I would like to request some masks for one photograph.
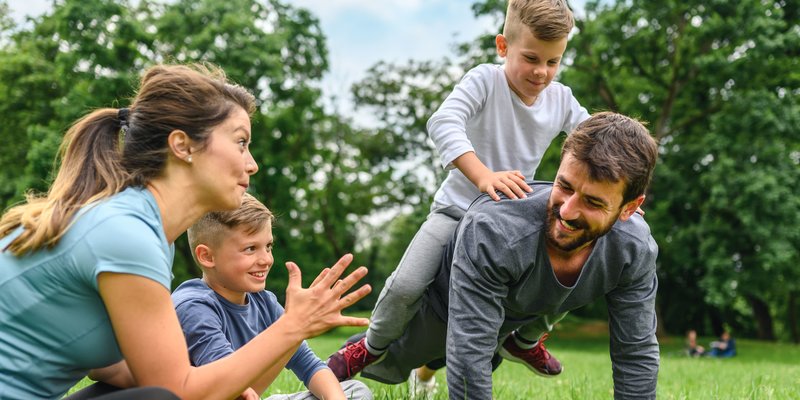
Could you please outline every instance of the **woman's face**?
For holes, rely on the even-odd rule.
[[[249,115],[241,108],[237,107],[225,121],[213,129],[205,148],[193,154],[192,167],[196,180],[200,202],[210,211],[237,209],[241,204],[242,196],[248,187],[250,176],[257,172],[258,167],[249,150],[249,146],[251,138],[251,128]]]

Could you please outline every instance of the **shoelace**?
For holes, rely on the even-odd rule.
[[[547,352],[543,343],[549,337],[549,333],[544,333],[539,339],[537,345],[532,348],[533,352],[536,356],[540,358],[544,358],[544,360],[549,360],[550,356],[549,352]]]
[[[356,360],[365,360],[369,354],[367,350],[363,346],[359,346],[357,341],[356,343],[351,343],[346,346],[345,355],[345,359],[349,374],[351,371],[351,361]]]

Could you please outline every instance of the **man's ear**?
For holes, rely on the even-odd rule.
[[[619,218],[620,221],[625,221],[631,217],[639,208],[643,203],[645,199],[645,195],[643,194],[627,203],[623,205]]]
[[[199,244],[195,249],[195,256],[199,264],[204,268],[214,268],[215,264],[213,252],[207,245],[203,244]]]
[[[507,40],[503,34],[497,34],[495,39],[496,49],[498,56],[502,57],[506,57],[507,53],[508,45]]]
[[[168,146],[175,157],[181,160],[191,163],[191,155],[193,151],[192,146],[193,142],[187,133],[181,130],[173,130],[168,137]]]

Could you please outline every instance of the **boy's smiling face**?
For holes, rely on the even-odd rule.
[[[264,290],[267,276],[274,262],[272,251],[273,241],[271,224],[267,223],[263,229],[253,233],[248,233],[246,228],[242,226],[227,230],[227,234],[215,246],[199,245],[196,255],[204,270],[203,280],[214,290],[226,299],[236,304],[244,304],[246,300],[246,293]]]
[[[555,77],[567,45],[567,37],[551,41],[537,39],[528,28],[521,28],[514,34],[515,38],[510,43],[504,35],[500,34],[496,36],[496,47],[498,55],[506,59],[504,70],[509,86],[519,97],[524,103],[530,106],[534,103],[537,97]]]

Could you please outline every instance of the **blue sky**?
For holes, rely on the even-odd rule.
[[[487,17],[476,19],[471,10],[472,1],[464,0],[291,0],[291,5],[308,9],[319,18],[322,29],[328,40],[329,59],[330,69],[321,83],[325,96],[339,94],[340,102],[336,106],[341,113],[352,114],[352,108],[348,98],[350,85],[363,77],[366,69],[381,60],[396,63],[403,63],[410,59],[421,60],[439,59],[453,55],[452,48],[454,43],[471,40],[482,33],[496,31],[499,22]],[[49,10],[53,0],[9,0],[12,16],[19,22],[26,15],[37,15]],[[571,5],[581,9],[585,0],[572,1]],[[356,118],[366,124],[366,117],[362,115]]]
[[[471,9],[472,1],[458,0],[293,0],[292,5],[307,8],[320,19],[321,26],[328,39],[330,70],[321,84],[325,94],[344,94],[335,106],[339,112],[352,115],[362,124],[371,126],[370,117],[364,113],[356,116],[348,99],[350,85],[362,78],[367,68],[382,60],[392,63],[404,63],[410,59],[420,60],[439,59],[453,54],[452,49],[454,43],[468,41],[482,33],[495,30],[498,22],[486,17],[476,20]]]
[[[472,14],[470,1],[460,0],[294,0],[292,4],[307,8],[319,17],[323,31],[328,38],[330,70],[327,85],[337,93],[346,88],[335,86],[352,82],[363,76],[364,70],[379,61],[401,63],[411,59],[439,59],[446,55],[452,55],[452,45],[457,42],[470,40],[481,33],[496,29],[496,22],[489,18],[476,19]]]

